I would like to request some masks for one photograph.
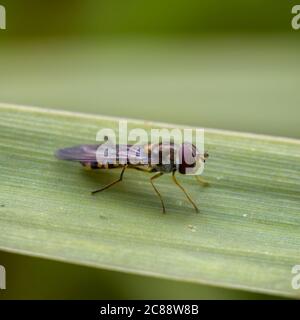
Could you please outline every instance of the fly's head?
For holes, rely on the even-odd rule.
[[[177,166],[178,170],[181,174],[192,175],[196,175],[201,174],[204,168],[204,165],[209,156],[207,152],[201,153],[197,150],[196,146],[190,143],[184,143],[180,146],[179,151],[179,163]]]

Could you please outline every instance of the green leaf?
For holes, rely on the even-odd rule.
[[[109,269],[154,276],[276,294],[285,296],[300,297],[300,290],[292,289],[292,267],[300,263],[300,142],[296,140],[207,129],[205,137],[206,147],[210,154],[203,177],[211,182],[210,187],[201,187],[191,175],[178,177],[200,208],[201,214],[196,214],[179,189],[172,182],[171,176],[166,175],[155,182],[162,194],[167,208],[167,214],[162,214],[159,200],[149,182],[150,174],[129,170],[125,172],[124,181],[107,191],[91,197],[90,191],[111,182],[119,176],[119,170],[91,172],[85,170],[78,164],[57,160],[53,155],[56,149],[79,144],[95,142],[96,132],[103,127],[118,128],[118,119],[104,117],[1,104],[0,109],[0,249],[20,253]],[[130,128],[138,127],[148,129],[165,125],[129,120]]]

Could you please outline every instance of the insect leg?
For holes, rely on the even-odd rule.
[[[209,186],[210,185],[208,181],[207,181],[201,177],[197,175],[195,177],[198,182],[204,186]]]
[[[172,178],[174,182],[184,193],[189,201],[193,206],[194,207],[196,212],[199,212],[199,210],[194,202],[191,198],[187,193],[184,188],[180,185],[175,176],[175,171],[173,171],[172,176]]]
[[[150,181],[153,187],[161,202],[162,207],[163,211],[163,213],[166,213],[165,206],[161,195],[158,190],[155,186],[153,182],[153,180],[158,178],[159,177],[163,175],[163,174],[164,173],[160,172],[150,178]]]
[[[119,179],[113,182],[98,190],[93,191],[90,193],[94,194],[100,192],[109,188],[119,182],[122,181],[124,172],[127,167],[127,166],[128,165],[124,166],[120,175]]]

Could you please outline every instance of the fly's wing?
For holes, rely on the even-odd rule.
[[[110,149],[112,157],[107,157],[101,162],[112,163],[113,163],[113,155],[116,154],[115,158],[117,163],[120,164],[124,164],[141,165],[148,164],[148,156],[145,150],[144,145],[116,145],[115,152],[114,150],[114,146],[113,146],[106,145],[104,148]],[[103,157],[99,157],[97,158],[101,158]]]
[[[56,155],[57,158],[63,160],[75,161],[84,162],[93,162],[97,161],[96,153],[98,148],[101,145],[78,145],[80,146],[76,146],[57,150]]]
[[[104,163],[121,163],[125,164],[129,163],[134,164],[148,164],[148,159],[147,155],[144,150],[144,146],[130,145],[119,145],[113,146],[102,144],[104,145],[99,144],[97,145],[81,145],[63,149],[61,149],[56,152],[56,156],[58,159],[65,160],[83,162],[96,162],[100,160],[99,162]],[[102,156],[102,153],[105,154],[104,150],[108,150],[110,155]],[[101,150],[100,146],[103,146],[103,153]]]
[[[144,145],[138,145],[134,144],[136,145],[127,145],[127,163],[133,165],[149,165],[148,152]],[[123,156],[122,155],[121,148],[119,151],[119,157]]]

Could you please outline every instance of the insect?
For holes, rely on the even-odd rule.
[[[198,170],[205,162],[208,157],[208,153],[199,154],[196,148],[193,144],[187,143],[178,144],[170,143],[161,143],[156,144],[134,145],[108,145],[104,144],[82,145],[61,149],[56,152],[57,158],[63,160],[76,161],[82,164],[85,168],[94,170],[99,169],[109,169],[122,168],[119,178],[111,183],[99,189],[91,192],[94,194],[105,190],[122,181],[125,170],[129,168],[155,174],[150,177],[150,182],[161,203],[163,213],[166,212],[164,201],[158,189],[154,184],[154,180],[165,174],[170,173],[174,182],[183,192],[197,213],[199,211],[195,203],[178,181],[175,175],[177,171],[181,174],[192,174]],[[99,156],[99,147],[105,146],[106,156]],[[205,180],[196,175],[197,180],[204,185],[208,184]],[[190,159],[186,159],[186,154],[190,155]],[[110,154],[114,156],[107,156]]]

